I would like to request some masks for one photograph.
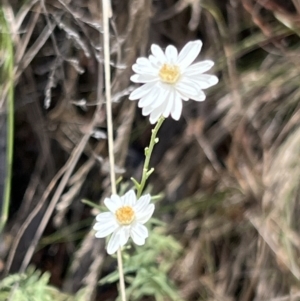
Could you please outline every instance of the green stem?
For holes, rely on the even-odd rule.
[[[149,171],[149,166],[151,157],[154,147],[159,141],[158,137],[157,139],[157,134],[159,130],[165,119],[164,117],[160,117],[157,123],[152,131],[152,133],[150,141],[149,146],[145,148],[145,160],[143,168],[142,178],[140,183],[139,183],[134,179],[132,179],[136,186],[137,190],[137,198],[138,200],[141,196],[143,191],[147,180],[154,170],[152,167]]]
[[[5,57],[3,69],[2,73],[0,75],[0,99],[6,99],[7,125],[6,160],[6,172],[2,206],[1,210],[0,225],[0,234],[1,234],[6,224],[8,218],[9,206],[10,202],[11,182],[12,172],[13,150],[14,124],[14,87],[13,72],[14,62],[13,43],[9,32],[9,28],[4,16],[3,11],[0,11],[0,23],[2,26],[2,33],[0,33],[0,41],[1,46],[0,51]]]

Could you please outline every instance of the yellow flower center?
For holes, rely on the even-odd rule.
[[[175,65],[165,64],[161,67],[161,68],[159,72],[159,76],[162,81],[169,84],[172,84],[176,83],[180,76],[180,71],[179,67]]]
[[[127,225],[131,224],[135,217],[135,213],[131,206],[125,206],[120,208],[115,212],[115,215],[118,222],[122,225]]]

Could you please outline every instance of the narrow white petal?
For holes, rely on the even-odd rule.
[[[134,209],[137,215],[141,212],[143,212],[147,206],[150,202],[151,201],[151,197],[150,194],[146,194],[148,195],[145,195],[139,198],[139,199],[134,206]]]
[[[198,101],[200,102],[205,100],[206,98],[206,97],[205,93],[201,90],[199,90],[196,96],[191,97],[191,99],[196,100],[194,101]]]
[[[130,235],[133,240],[135,244],[139,245],[143,245],[145,244],[145,240],[148,236],[148,230],[144,225],[137,223],[135,225],[131,227],[131,231]]]
[[[195,92],[191,93],[189,93],[191,92],[187,90],[187,91],[178,90],[183,96],[184,94],[185,99],[184,99],[186,102],[186,98],[191,99],[192,99],[197,96],[197,93],[199,92],[193,93]]]
[[[142,108],[143,107],[149,106],[156,102],[159,99],[158,96],[160,93],[160,88],[156,86],[153,86],[151,90],[149,91],[147,95],[146,95],[142,98],[140,100],[138,104],[138,107]]]
[[[168,101],[169,95],[171,92],[173,88],[173,87],[167,84],[162,83],[158,83],[157,88],[159,93],[156,95],[155,100],[155,101],[151,103],[151,108],[152,106],[153,110],[159,107],[162,107],[164,103]],[[163,108],[162,111],[163,113]]]
[[[137,58],[136,62],[138,65],[149,66],[152,64],[150,62],[147,58],[143,57],[139,57],[141,58]]]
[[[192,81],[193,82],[201,89],[206,89],[218,83],[218,77],[217,77],[213,75],[205,74],[201,74],[196,77],[193,78]]]
[[[149,93],[153,88],[155,84],[156,83],[151,82],[149,83],[147,83],[136,89],[130,94],[129,99],[132,100],[136,100],[141,98]]]
[[[158,74],[158,70],[153,67],[150,65],[151,66],[146,66],[135,64],[132,67],[133,71],[136,73],[141,74],[145,74],[154,75],[154,76]]]
[[[141,108],[151,106],[152,102],[156,101],[154,100],[156,99],[153,99],[152,95],[148,94],[149,95],[146,95],[140,99],[138,103],[138,107]]]
[[[181,91],[176,90],[177,94],[182,100],[187,101],[189,100],[189,97],[187,97],[181,93],[179,92]]]
[[[119,195],[115,194],[112,194],[110,198],[113,202],[118,204],[119,207],[118,208],[122,206],[123,204],[122,200]]]
[[[122,197],[124,201],[124,205],[126,206],[130,206],[133,207],[135,205],[136,201],[136,196],[134,191],[132,190],[129,191]]]
[[[110,254],[114,254],[118,249],[126,244],[129,238],[130,234],[130,227],[119,227],[112,235],[109,241],[107,248],[107,253]]]
[[[191,95],[197,95],[197,93],[199,89],[195,83],[190,80],[188,82],[185,78],[185,80],[181,80],[177,83],[175,87],[177,91],[178,91],[183,95],[187,97],[191,98]]]
[[[166,119],[169,116],[173,107],[174,102],[176,93],[177,92],[173,89],[174,90],[170,91],[166,104],[165,108],[163,112],[163,115]]]
[[[120,247],[124,246],[127,242],[130,236],[130,234],[131,226],[124,226],[119,230],[120,234],[120,239],[119,244],[120,242]]]
[[[162,62],[162,63],[166,61],[166,58],[164,53],[160,47],[158,45],[152,44],[151,49],[152,54],[156,57],[158,61]]]
[[[157,122],[159,118],[163,113],[165,109],[166,105],[167,102],[165,102],[161,104],[162,105],[156,108],[151,112],[149,120],[151,124],[153,124]]]
[[[115,213],[116,210],[122,206],[122,203],[120,197],[117,195],[112,195],[111,198],[105,198],[104,203],[109,210],[113,213]]]
[[[142,115],[145,116],[149,115],[153,110],[152,106],[145,106],[147,107],[143,107],[142,111]]]
[[[104,223],[110,220],[114,217],[114,214],[110,212],[105,212],[98,214],[96,217],[96,221],[101,222],[99,223]]]
[[[185,75],[190,76],[198,74],[201,74],[211,69],[214,64],[214,62],[209,60],[204,60],[206,61],[199,62],[188,67],[187,67],[183,73]]]
[[[177,94],[176,93],[174,104],[172,110],[171,115],[174,120],[179,120],[181,115],[182,109],[182,101],[179,95]]]
[[[142,224],[146,223],[151,217],[153,214],[155,208],[154,204],[149,204],[145,209],[143,212],[139,213],[136,218],[137,222],[141,223]]]
[[[131,81],[137,83],[146,83],[156,81],[158,80],[158,77],[156,75],[144,74],[135,74],[130,77],[130,79]]]
[[[162,66],[163,62],[159,61],[155,56],[151,55],[149,56],[149,60],[153,68],[156,68],[158,71],[161,66]]]
[[[111,255],[112,254],[113,254],[119,249],[121,245],[120,244],[120,229],[119,229],[114,232],[109,240],[109,242],[107,246],[107,253]]]
[[[199,40],[196,41],[188,42],[183,48],[180,52],[178,58],[177,64],[183,69],[189,66],[196,58],[200,52],[202,46],[202,42]]]
[[[94,225],[93,229],[97,231],[95,235],[98,238],[103,238],[109,235],[115,231],[119,226],[115,220],[113,219],[106,223],[101,223],[99,222]]]
[[[178,56],[178,52],[176,48],[172,45],[168,45],[170,46],[167,46],[165,53],[166,57],[168,63],[173,64],[175,64],[177,61]]]

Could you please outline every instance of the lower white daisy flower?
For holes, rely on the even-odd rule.
[[[108,254],[113,254],[121,247],[125,245],[130,237],[132,238],[135,244],[144,246],[145,240],[148,236],[148,230],[144,225],[151,217],[155,208],[154,204],[150,204],[151,196],[148,194],[143,196],[137,201],[134,190],[130,190],[123,196],[113,195],[109,198],[104,199],[104,203],[110,212],[99,213],[96,217],[96,223],[93,228],[93,229],[97,231],[95,235],[98,238],[103,238],[111,234],[112,234],[107,247]]]
[[[132,68],[135,73],[131,78],[132,82],[145,84],[132,92],[129,97],[130,101],[140,99],[138,105],[141,109],[144,116],[150,115],[150,123],[156,123],[160,116],[168,117],[170,114],[175,121],[180,118],[182,110],[182,100],[186,101],[190,99],[197,101],[203,101],[206,97],[203,90],[212,86],[218,83],[218,79],[215,75],[202,74],[210,69],[214,64],[212,60],[207,60],[191,65],[200,52],[202,45],[201,40],[188,42],[179,53],[175,47],[171,45],[167,46],[165,52],[157,45],[153,44],[151,47],[152,54],[147,58],[138,58]]]

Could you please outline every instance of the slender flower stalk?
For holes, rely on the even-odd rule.
[[[105,75],[105,81],[106,99],[107,117],[108,139],[109,155],[110,169],[111,185],[112,193],[116,195],[116,182],[114,168],[115,170],[114,153],[113,131],[112,114],[111,86],[110,78],[111,80],[110,71],[110,57],[109,34],[109,17],[111,17],[111,11],[110,0],[102,0],[103,16],[104,43],[104,55],[105,63],[104,61]],[[122,258],[121,249],[119,248],[117,252],[118,265],[121,296],[122,301],[126,301],[126,296],[124,276]]]
[[[157,137],[158,132],[163,123],[165,119],[164,117],[160,117],[154,129],[152,129],[152,133],[150,141],[149,146],[145,148],[145,160],[143,168],[142,177],[141,182],[139,183],[133,178],[131,178],[135,185],[137,190],[137,199],[141,196],[145,186],[147,180],[154,170],[154,168],[149,169],[149,166],[151,157],[154,147],[159,141]]]
[[[104,200],[104,203],[109,210],[109,212],[103,212],[97,215],[96,220],[97,221],[93,227],[96,232],[95,237],[102,238],[111,235],[107,247],[108,254],[113,254],[123,246],[126,244],[130,237],[131,237],[135,244],[140,245],[146,244],[144,243],[149,234],[147,229],[144,225],[151,217],[155,209],[154,204],[150,204],[151,197],[149,194],[141,196],[148,178],[154,170],[152,167],[149,171],[150,160],[155,145],[158,141],[157,134],[165,118],[161,117],[152,132],[152,133],[149,145],[145,150],[145,159],[141,181],[139,184],[134,178],[132,178],[137,190],[137,197],[133,190],[128,191],[125,195],[121,197],[114,193],[111,197]]]

